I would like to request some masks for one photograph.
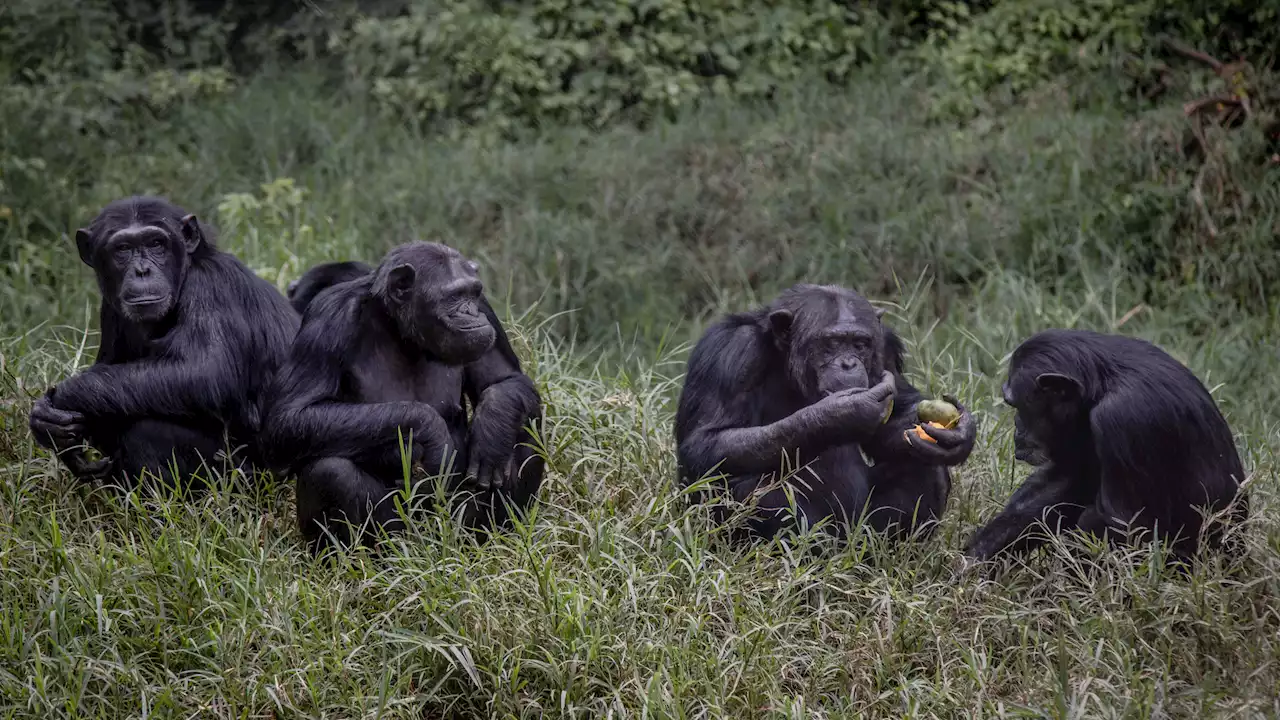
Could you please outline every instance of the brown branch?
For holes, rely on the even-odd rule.
[[[1220,104],[1226,106],[1240,106],[1242,102],[1241,98],[1232,93],[1224,92],[1195,100],[1184,104],[1184,115],[1191,116],[1198,114],[1207,108],[1213,106]]]
[[[1185,45],[1171,38],[1166,38],[1165,42],[1166,46],[1176,53],[1188,58],[1201,62],[1208,65],[1216,72],[1220,74],[1224,67],[1223,63],[1214,58],[1208,54]]]

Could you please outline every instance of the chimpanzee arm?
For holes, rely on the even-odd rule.
[[[273,464],[283,468],[325,457],[341,457],[382,467],[396,467],[399,463],[399,433],[403,433],[406,445],[412,432],[415,455],[424,450],[428,457],[442,455],[450,434],[443,418],[427,404],[412,401],[362,404],[338,401],[348,361],[347,352],[360,342],[357,293],[336,291],[320,294],[309,308],[288,357],[277,376],[269,404],[262,442]]]
[[[468,474],[482,488],[501,486],[509,479],[515,477],[519,469],[506,467],[514,455],[521,431],[531,421],[541,416],[540,398],[531,379],[522,372],[519,361],[498,318],[486,300],[481,297],[480,308],[495,330],[495,344],[479,359],[467,365],[464,371],[464,392],[475,409],[469,431]]]
[[[1048,465],[1037,469],[1013,494],[1002,511],[972,536],[966,546],[966,554],[977,559],[985,560],[1003,552],[1023,552],[1037,547],[1045,542],[1043,535],[1028,531],[1041,520],[1053,530],[1063,530],[1075,527],[1083,511],[1094,504],[1093,483]]]
[[[157,354],[126,363],[114,364],[98,363],[57,385],[49,398],[55,407],[80,413],[93,421],[115,418],[183,418],[225,416],[232,412],[243,384],[239,376],[247,366],[244,356],[246,340],[233,321],[210,314],[203,317],[191,317],[174,329]]]
[[[849,429],[859,415],[870,415],[875,421],[883,411],[883,403],[893,391],[891,380],[863,393],[834,395],[772,423],[757,424],[766,404],[792,401],[770,389],[770,378],[785,372],[783,368],[771,367],[768,351],[750,326],[720,325],[709,330],[691,354],[677,421],[678,451],[687,476],[700,477],[715,468],[729,475],[749,475],[777,470],[782,453],[802,447],[814,453],[837,442],[847,442]]]

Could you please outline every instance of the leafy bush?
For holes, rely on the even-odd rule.
[[[362,18],[336,39],[335,47],[345,58],[349,76],[368,85],[384,106],[429,121],[443,119],[507,128],[549,122],[603,126],[625,114],[642,119],[671,114],[709,95],[751,98],[770,95],[778,85],[817,71],[836,81],[845,78],[852,67],[877,55],[871,13],[828,0],[802,0],[784,5],[753,0],[626,0],[606,3],[595,0],[554,0],[526,5],[489,3],[482,0],[447,0],[438,4],[418,4],[408,13],[394,18]]]

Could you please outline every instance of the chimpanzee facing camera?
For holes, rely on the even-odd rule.
[[[917,425],[916,406],[924,397],[905,380],[901,339],[881,323],[881,312],[854,291],[833,286],[796,285],[766,307],[731,315],[710,327],[692,351],[676,417],[679,469],[685,485],[719,474],[738,503],[754,497],[757,504],[746,533],[736,537],[772,537],[790,524],[788,490],[792,491],[801,520],[810,526],[830,517],[829,532],[843,538],[849,524],[863,517],[872,527],[898,537],[917,532],[926,536],[943,513],[952,483],[946,467],[964,463],[972,449],[977,429],[971,414],[952,400],[961,415],[954,429],[925,428],[928,440],[910,431]],[[801,470],[780,484],[784,457]],[[716,518],[726,520],[724,509],[717,507]],[[864,451],[875,463],[870,467],[863,457]]]

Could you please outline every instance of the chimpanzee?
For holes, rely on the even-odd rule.
[[[972,415],[953,399],[962,416],[954,429],[927,428],[933,443],[907,432],[916,422],[915,406],[924,397],[903,378],[904,349],[901,340],[880,322],[882,313],[856,292],[839,287],[802,284],[788,289],[767,307],[728,316],[710,328],[692,350],[677,413],[675,428],[682,481],[687,485],[714,475],[724,475],[733,498],[741,502],[760,494],[746,533],[737,532],[734,538],[772,537],[789,524],[788,484],[800,516],[810,526],[829,517],[828,531],[844,538],[848,523],[864,516],[871,527],[899,538],[915,531],[927,536],[943,511],[952,484],[947,467],[965,462],[972,449],[977,429]],[[778,474],[785,465],[801,469],[789,479]],[[713,510],[720,522],[726,518],[723,507]],[[863,451],[875,462],[869,468]]]
[[[292,306],[301,315],[320,292],[334,285],[371,274],[374,269],[366,263],[355,261],[344,261],[321,264],[310,269],[300,278],[290,283],[287,289],[287,295]]]
[[[81,259],[95,271],[101,293],[100,318],[101,338],[95,365],[49,389],[31,411],[30,426],[37,443],[58,450],[67,467],[81,479],[111,478],[127,484],[146,471],[164,481],[175,466],[181,479],[190,476],[222,450],[248,449],[239,460],[255,460],[253,441],[260,427],[262,398],[273,373],[284,358],[298,326],[298,318],[278,291],[230,254],[218,250],[209,231],[195,217],[161,197],[124,198],[107,205],[88,227],[76,231],[75,240]],[[81,448],[85,443],[102,452],[102,459],[89,461]],[[204,486],[197,478],[192,488]]]
[[[1138,339],[1074,330],[1048,330],[1032,336],[1014,351],[1003,393],[1005,402],[1015,409],[1015,457],[1037,468],[1014,493],[1004,510],[976,533],[967,544],[966,553],[977,560],[1029,550],[1045,542],[1044,535],[1029,531],[1040,520],[1061,530],[1073,528],[1121,541],[1127,530],[1148,530],[1171,543],[1174,554],[1185,559],[1197,551],[1201,535],[1201,507],[1215,513],[1229,507],[1235,521],[1248,517],[1248,501],[1243,492],[1234,506],[1244,473],[1229,427],[1205,388],[1192,372],[1154,345]],[[1211,546],[1220,544],[1222,526],[1216,522],[1205,535]]]
[[[541,419],[541,400],[531,380],[524,373],[499,320],[483,296],[477,265],[445,245],[415,241],[392,250],[373,273],[331,287],[314,298],[303,316],[302,326],[274,390],[264,435],[279,468],[296,474],[299,527],[315,552],[328,545],[328,532],[343,545],[352,542],[346,523],[358,526],[367,520],[390,531],[400,526],[392,492],[404,484],[403,444],[416,473],[446,474],[453,497],[460,499],[462,523],[482,530],[507,523],[509,509],[522,510],[531,503],[543,479],[543,460],[534,450],[528,424]],[[425,490],[409,498],[411,505],[424,503]],[[373,535],[366,533],[359,540],[372,545]],[[463,398],[474,408],[469,421]]]

